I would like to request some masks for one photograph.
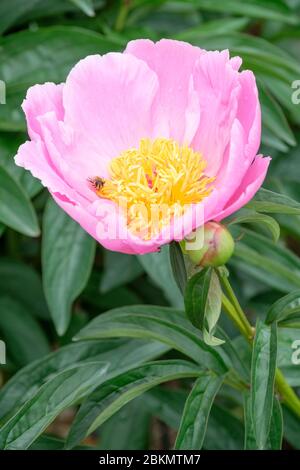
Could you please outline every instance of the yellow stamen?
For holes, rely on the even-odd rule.
[[[159,233],[164,226],[168,224],[174,216],[182,215],[189,205],[200,202],[210,194],[214,178],[205,175],[206,163],[203,159],[201,154],[186,146],[180,146],[174,139],[158,138],[152,141],[148,139],[142,139],[138,148],[132,148],[125,151],[111,161],[110,170],[111,178],[103,180],[103,184],[96,188],[97,195],[115,202],[125,209],[128,228],[136,235],[148,239]]]

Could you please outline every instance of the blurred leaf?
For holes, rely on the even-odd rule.
[[[202,448],[207,426],[209,416],[213,401],[223,381],[224,377],[218,377],[206,374],[197,379],[191,392],[187,399],[183,413],[182,419],[176,440],[175,449],[192,450],[197,450]]]
[[[284,375],[286,379],[290,386],[300,387],[300,355],[299,350],[300,328],[278,328],[278,366]]]
[[[144,271],[140,264],[134,256],[105,250],[104,253],[104,270],[103,275],[101,279],[100,286],[100,292],[105,293],[115,288],[128,283],[132,281],[138,277]]]
[[[262,188],[257,192],[257,193],[253,199],[247,204],[247,207],[254,210],[258,212],[277,213],[281,214],[300,215],[300,203],[283,194],[278,193]]]
[[[66,331],[70,321],[72,303],[81,292],[85,286],[88,280],[94,259],[95,249],[95,241],[72,219],[61,209],[56,204],[52,199],[49,199],[44,213],[43,228],[42,253],[43,279],[44,290],[50,311],[59,336]]]
[[[32,31],[22,31],[18,33],[8,35],[0,40],[0,77],[6,84],[6,106],[0,106],[0,129],[7,130],[25,130],[24,116],[20,106],[28,88],[37,83],[52,81],[58,83],[64,81],[71,68],[81,59],[90,54],[100,54],[121,49],[120,45],[94,32],[74,27],[49,27]]]
[[[299,20],[295,14],[290,9],[283,0],[276,0],[275,2],[272,0],[226,0],[226,2],[219,0],[209,1],[211,0],[188,0],[194,3],[200,8],[204,10],[219,12],[223,12],[229,14],[241,15],[247,17],[260,18],[289,23],[290,24],[297,24]]]
[[[205,344],[201,339],[199,333],[185,317],[183,312],[169,308],[155,306],[135,305],[112,310],[97,317],[93,320],[82,330],[76,335],[75,339],[95,339],[109,337],[134,337],[154,339],[168,345],[190,357],[204,367],[209,368],[221,374],[226,371],[226,367],[219,353],[214,349]]]
[[[248,223],[253,224],[259,224],[266,228],[271,235],[274,242],[277,242],[280,236],[280,227],[275,219],[265,214],[262,214],[246,208],[243,208],[234,214],[232,218],[228,220],[228,225]]]
[[[286,248],[275,244],[266,238],[247,229],[243,229],[244,236],[243,241],[236,244],[235,249],[234,256],[230,262],[236,269],[261,282],[266,285],[283,292],[289,292],[292,290],[299,289],[300,285],[300,260],[296,255]]]
[[[127,404],[123,407],[101,426],[100,443],[100,448],[105,451],[110,450],[143,450],[148,449],[150,436],[151,415],[145,404],[144,396],[135,399]]]
[[[189,41],[189,35],[191,36],[191,40],[194,41],[197,36],[200,40],[202,36],[207,36],[209,33],[214,35],[217,31],[218,34],[225,34],[241,30],[245,28],[249,23],[249,19],[245,17],[246,18],[223,18],[205,22],[201,23],[195,27],[184,31],[176,35],[174,39],[181,40],[181,35],[185,41]]]
[[[7,295],[19,302],[29,312],[33,315],[40,318],[45,319],[49,318],[49,312],[44,295],[40,278],[33,268],[28,265],[8,259],[0,258],[0,276],[1,280],[0,287],[0,295]]]
[[[12,26],[16,24],[40,18],[62,13],[76,11],[78,8],[89,16],[94,16],[94,4],[95,2],[97,7],[102,6],[105,0],[25,0],[1,0],[0,7],[0,33],[4,32]]]
[[[260,88],[259,95],[262,111],[262,121],[265,126],[273,133],[284,142],[291,146],[296,146],[296,141],[292,131],[291,130],[287,120],[281,108],[276,101],[272,96],[262,84],[260,84]]]
[[[268,312],[266,319],[266,323],[269,324],[275,321],[280,322],[283,320],[288,319],[289,316],[295,314],[295,313],[300,314],[300,290],[292,292],[281,298],[276,302],[271,307]]]
[[[169,252],[170,249],[168,245],[161,246],[161,251],[156,253],[152,253],[144,255],[138,257],[139,262],[141,263],[146,272],[152,280],[158,287],[162,289],[166,297],[169,301],[172,306],[181,308],[183,305],[183,298],[181,293],[174,279],[170,261],[170,257]]]
[[[206,431],[203,448],[209,450],[237,450],[242,448],[243,442],[243,427],[241,422],[226,409],[214,403],[211,409]],[[186,390],[176,389],[158,387],[147,394],[146,399],[150,409],[157,417],[169,426],[176,430],[180,429],[179,428],[184,407],[187,396]]]
[[[214,404],[211,411],[209,419],[204,442],[203,447],[208,450],[236,450],[241,449],[243,444],[243,429],[240,420],[227,409],[218,405]]]
[[[0,222],[25,235],[35,237],[40,234],[37,218],[33,207],[28,197],[22,188],[9,174],[4,168],[0,166]]]
[[[87,15],[93,17],[91,16],[95,16],[95,11],[93,5],[93,0],[68,0],[75,5],[80,9]]]
[[[276,364],[277,348],[277,327],[274,322],[271,326],[266,326],[261,321],[257,321],[256,330],[253,347],[251,373],[251,406],[252,420],[254,428],[254,433],[258,449],[264,449],[266,445],[269,433],[273,406],[274,392],[274,385]]]
[[[2,134],[0,137],[0,167],[2,167],[9,173],[11,177],[15,179],[25,191],[30,198],[34,197],[42,188],[41,182],[32,176],[30,172],[16,165],[14,161],[14,155],[16,155],[18,147],[23,143],[25,139],[23,135],[14,135],[14,139],[10,134]]]
[[[31,315],[22,304],[13,298],[6,296],[0,296],[0,329],[3,334],[7,347],[7,354],[19,366],[25,365],[30,362],[47,354],[50,349],[47,339],[42,329],[38,323]]]
[[[185,0],[168,1],[164,0],[133,0],[131,10],[127,20],[127,27],[143,28],[151,35],[153,39],[157,39],[168,36],[171,37],[178,32],[197,25],[201,19],[201,15],[197,10],[196,6]],[[143,31],[135,31],[134,39],[138,36],[144,37]],[[124,33],[127,33],[128,28],[125,29]]]
[[[183,295],[184,295],[186,285],[187,281],[187,273],[185,265],[184,258],[180,245],[175,241],[170,244],[169,248],[170,258],[173,275],[178,287]]]
[[[6,30],[12,25],[24,14],[28,11],[32,10],[41,0],[25,0],[27,1],[19,0],[2,0],[0,4],[0,33],[2,33]]]
[[[158,386],[144,395],[144,402],[152,414],[168,426],[177,431],[179,428],[184,407],[186,401],[188,396],[188,391],[180,388],[169,388],[165,386]]]
[[[294,328],[300,328],[300,312],[298,311],[289,315],[289,316],[282,320],[280,322],[278,325],[279,327]]]
[[[26,402],[31,399],[39,388],[55,374],[62,372],[76,365],[83,365],[89,362],[108,362],[110,363],[106,376],[102,376],[104,381],[113,376],[130,369],[138,365],[144,361],[149,361],[164,353],[168,348],[156,342],[136,340],[112,339],[97,341],[80,342],[63,347],[56,351],[44,357],[33,362],[22,369],[10,379],[0,391],[0,421],[4,422]]]
[[[36,450],[40,451],[47,450],[45,451],[54,450],[62,450],[64,449],[65,441],[59,438],[47,435],[43,435],[39,436],[35,442],[30,446],[28,450]],[[78,446],[73,450],[89,450],[94,449],[91,447],[81,445],[83,446]]]
[[[69,434],[66,445],[67,450],[73,447],[96,429],[131,400],[157,385],[164,382],[189,377],[197,377],[202,373],[196,365],[190,362],[177,360],[168,360],[148,363],[130,371],[120,375],[102,384],[81,407],[76,417]]]
[[[0,432],[0,448],[15,450],[27,449],[56,417],[65,409],[81,401],[84,397],[92,392],[102,380],[102,378],[108,367],[109,363],[101,362],[88,362],[83,365],[75,366],[53,376],[37,391],[31,399],[24,404],[8,422],[1,427]]]
[[[283,406],[284,428],[284,436],[291,445],[296,449],[300,449],[299,431],[300,427],[300,419],[287,408],[288,407]]]

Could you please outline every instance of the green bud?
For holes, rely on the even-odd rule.
[[[183,251],[191,260],[196,265],[204,267],[210,266],[217,267],[224,265],[232,256],[234,249],[234,241],[230,233],[226,227],[216,222],[209,222],[203,226],[205,227],[200,227],[192,234],[194,239],[196,239],[199,231],[203,231],[203,235],[199,234],[203,237],[203,243],[201,248],[193,249],[193,244],[190,237],[181,241],[181,246]]]

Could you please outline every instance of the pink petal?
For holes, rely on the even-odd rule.
[[[249,162],[252,162],[254,157],[257,153],[260,145],[261,137],[261,112],[256,81],[253,73],[247,70],[242,72],[239,76],[239,80],[241,85],[241,91],[239,97],[237,116],[243,127],[246,135],[245,157]]]
[[[237,211],[251,200],[262,185],[266,175],[271,159],[270,157],[257,156],[249,169],[240,186],[236,192],[223,210],[219,213],[213,216],[213,220],[219,221]]]
[[[33,140],[37,140],[41,133],[40,125],[38,121],[38,117],[41,116],[50,111],[55,113],[57,119],[62,120],[64,116],[64,110],[62,102],[62,96],[63,84],[57,85],[53,83],[46,83],[42,85],[36,85],[28,89],[26,97],[22,104],[22,107],[25,113],[29,135]]]
[[[47,150],[53,164],[63,179],[80,194],[91,201],[97,199],[97,195],[90,188],[87,181],[89,177],[100,175],[104,177],[108,176],[107,162],[99,158],[99,154],[92,146],[88,140],[85,140],[83,135],[75,131],[63,122],[57,120],[54,113],[47,113],[39,118],[41,130],[41,134]],[[88,158],[84,157],[88,154]]]
[[[204,53],[201,49],[184,42],[163,39],[155,43],[149,40],[136,40],[128,43],[125,53],[131,54],[146,62],[153,71],[157,74],[159,81],[159,93],[157,99],[156,106],[160,105],[161,109],[158,112],[161,119],[166,122],[170,130],[170,136],[180,143],[190,143],[196,131],[199,121],[199,101],[197,93],[195,91],[192,76],[196,61]]]
[[[36,141],[26,142],[19,148],[17,155],[15,157],[15,161],[17,165],[23,167],[31,172],[33,176],[41,180],[42,184],[50,190],[64,195],[73,202],[80,200],[80,201],[84,201],[77,192],[64,181],[53,166],[50,160],[44,144],[41,140]]]
[[[240,93],[239,73],[233,69],[229,61],[229,55],[228,51],[220,52],[216,51],[203,54],[198,61],[194,74],[194,80],[196,91],[198,92],[200,101],[200,123],[196,134],[192,144],[193,148],[201,152],[204,158],[208,163],[207,170],[207,174],[215,176],[219,170],[222,163],[223,156],[229,143],[231,128],[237,112],[239,91]]]
[[[112,158],[117,156],[125,149],[138,146],[140,140],[146,136],[152,138],[153,118],[151,110],[152,104],[158,89],[158,79],[154,72],[142,61],[128,54],[110,53],[104,56],[94,55],[82,60],[73,68],[68,77],[63,92],[63,100],[66,111],[65,118],[65,123],[87,142],[88,146],[98,153],[99,162],[102,158],[107,162]],[[73,161],[77,160],[79,170],[82,166],[84,161],[90,159],[91,155],[78,152],[78,156],[73,156]],[[93,158],[94,175],[99,175],[99,168],[97,161]]]

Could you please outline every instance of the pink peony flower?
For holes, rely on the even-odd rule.
[[[64,84],[47,83],[31,87],[23,104],[30,140],[21,146],[15,159],[17,164],[27,169],[47,187],[58,205],[74,219],[92,236],[108,249],[122,252],[141,254],[158,250],[159,246],[174,239],[181,240],[194,229],[211,220],[219,221],[241,208],[251,199],[263,183],[271,159],[257,155],[261,136],[261,114],[255,78],[251,71],[238,71],[242,63],[239,57],[229,58],[228,50],[209,52],[182,42],[165,40],[154,43],[149,40],[137,40],[129,43],[124,52],[90,56],[80,61],[71,71]]]

